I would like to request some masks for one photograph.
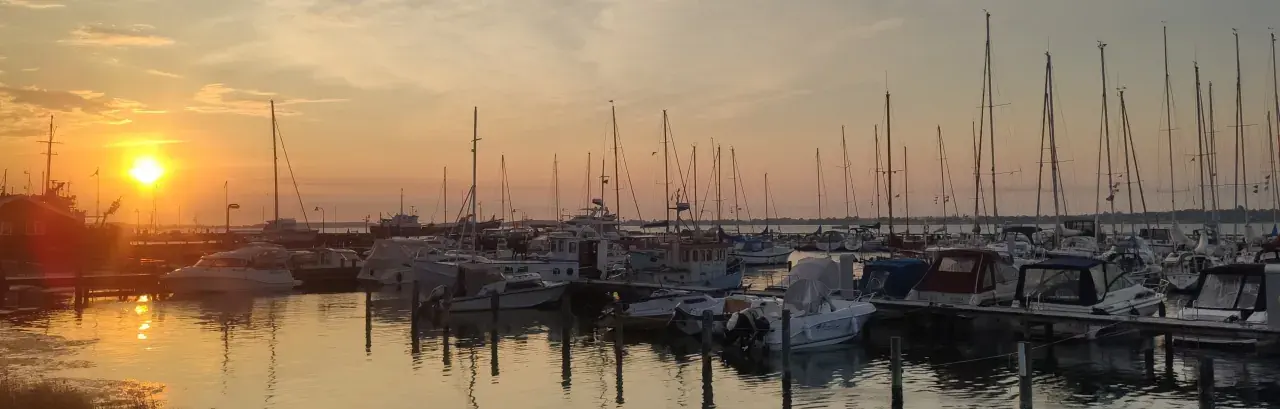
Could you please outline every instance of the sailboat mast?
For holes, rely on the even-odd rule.
[[[945,233],[947,224],[947,216],[946,207],[948,200],[946,185],[946,171],[944,162],[945,160],[945,153],[942,142],[942,135],[940,125],[937,125],[937,137],[939,156],[940,184],[941,190],[941,198],[939,202],[941,206],[941,223]]]
[[[442,185],[442,199],[444,211],[444,218],[443,222],[448,222],[448,216],[451,212],[449,207],[447,206],[448,200],[448,192],[447,185],[448,177],[447,166],[443,166]]]
[[[1054,221],[1055,231],[1057,231],[1061,225],[1061,217],[1059,203],[1059,172],[1054,119],[1053,67],[1050,53],[1046,52],[1046,92],[1048,93],[1046,111],[1047,118],[1051,169],[1051,173],[1055,219]],[[1054,234],[1055,245],[1060,238],[1060,234]]]
[[[470,203],[472,216],[469,223],[471,237],[472,251],[477,250],[478,239],[477,222],[479,217],[477,199],[477,184],[478,142],[481,138],[478,138],[478,107],[473,107],[473,125],[472,154],[472,182],[470,192]]]
[[[736,149],[731,146],[731,173],[734,184],[734,193],[733,212],[735,224],[735,231],[740,232],[740,225],[741,220],[739,211],[740,207],[739,198],[739,193],[741,182],[738,176],[739,174],[736,162]],[[768,210],[767,178],[766,181],[766,212],[765,216],[766,224],[765,228],[767,231],[768,225]]]
[[[994,115],[993,90],[994,86],[992,78],[990,22],[991,15],[988,11],[986,14],[986,43],[985,47],[986,75],[987,109],[990,146],[989,148],[991,167],[992,201],[992,214],[993,218],[999,218],[998,205],[998,195],[996,189],[996,168],[994,134]]]
[[[764,175],[764,194],[765,202],[764,206],[765,212],[764,216],[765,224],[765,228],[764,230],[768,231],[770,217],[769,214],[769,199],[770,201],[769,191],[768,174],[767,171]],[[735,198],[735,209],[737,206]],[[735,214],[736,217],[736,211]]]
[[[1209,165],[1210,192],[1213,205],[1213,219],[1216,225],[1218,218],[1219,203],[1218,202],[1218,188],[1217,177],[1218,171],[1216,157],[1216,132],[1213,91],[1213,82],[1208,80],[1208,128],[1206,131],[1206,140],[1209,151],[1208,155]]]
[[[904,222],[905,226],[904,230],[904,234],[910,234],[910,219],[909,196],[909,174],[907,162],[907,148],[904,144],[903,151],[904,156],[903,159],[903,167],[904,165],[903,174],[904,196]]]
[[[588,207],[591,206],[592,201],[591,188],[592,184],[590,178],[591,180],[591,167],[592,161],[591,156],[591,152],[588,152],[586,171],[585,175],[586,195],[585,199]]]
[[[1143,216],[1142,219],[1147,229],[1151,229],[1152,226],[1147,216],[1149,214],[1144,191],[1136,147],[1133,140],[1133,134],[1127,110],[1127,106],[1124,97],[1124,90],[1123,87],[1120,91],[1121,114],[1126,155],[1126,175],[1129,171],[1129,161],[1132,160],[1132,165],[1133,177],[1128,180],[1130,189],[1135,180],[1138,187],[1139,197]],[[1133,213],[1132,206],[1132,199],[1130,199],[1131,214]],[[1132,197],[1132,192],[1130,192],[1130,198]]]
[[[1109,218],[1112,232],[1117,232],[1115,223],[1116,217],[1114,194],[1115,187],[1110,136],[1107,73],[1105,61],[1105,48],[1107,44],[1099,41],[1098,46],[1100,54],[1101,67],[1102,105],[1100,144],[1104,144],[1104,148],[1099,148],[1099,155],[1106,154],[1107,176],[1106,200],[1109,204],[1110,214]],[[1095,214],[1100,213],[1101,199],[1101,187],[1099,182],[1098,197],[1095,204]],[[1097,179],[1101,182],[1101,174]]]
[[[1122,141],[1123,153],[1125,157],[1124,163],[1125,169],[1126,187],[1130,217],[1135,213],[1133,197],[1133,193],[1134,175],[1131,171],[1131,163],[1130,158],[1133,153],[1130,149],[1129,141],[1131,137],[1130,130],[1127,123],[1127,105],[1124,96],[1124,90],[1122,87],[1119,91],[1122,128]],[[1130,233],[1133,234],[1136,229],[1134,227],[1134,222],[1130,219]]]
[[[849,166],[850,166],[847,149],[845,134],[845,126],[841,125],[841,143],[843,158],[843,162],[842,166],[843,170],[843,176],[844,194],[846,213],[846,219],[851,219],[849,189],[850,185],[849,176]]]
[[[1170,201],[1171,205],[1170,209],[1172,222],[1177,222],[1176,192],[1174,174],[1174,166],[1172,126],[1172,107],[1173,101],[1171,93],[1171,81],[1169,72],[1167,30],[1167,25],[1162,27],[1162,33],[1164,56],[1165,96],[1166,114],[1166,133],[1168,149],[1170,194]]]
[[[1203,98],[1200,79],[1198,62],[1193,62],[1195,83],[1196,99],[1196,113],[1197,135],[1198,155],[1196,159],[1198,164],[1199,172],[1201,200],[1200,205],[1202,213],[1207,214],[1207,200],[1205,172],[1206,168],[1204,112]]]
[[[273,150],[273,178],[274,200],[273,209],[274,221],[278,222],[280,218],[279,211],[279,194],[278,171],[278,155],[277,151],[278,145],[277,125],[274,108],[274,100],[269,100],[272,130]]]
[[[54,115],[50,115],[48,140],[43,142],[46,144],[46,169],[44,173],[42,195],[48,196],[52,190],[52,175],[51,171],[52,157],[54,154],[52,151],[52,146],[57,142],[54,142],[55,127],[54,122]]]
[[[1244,145],[1244,128],[1242,106],[1242,82],[1238,30],[1232,29],[1235,42],[1236,77],[1235,148],[1235,167],[1234,171],[1236,180],[1233,188],[1236,198],[1236,207],[1244,209],[1244,225],[1249,226],[1248,185],[1245,149]],[[1238,234],[1239,224],[1233,224],[1234,228]],[[1242,196],[1241,189],[1246,190]]]
[[[891,149],[892,145],[891,123],[890,110],[890,93],[886,90],[885,97],[885,111],[886,133],[886,165],[888,198],[889,236],[894,235],[893,204],[894,195],[893,190],[893,170]]]
[[[664,187],[664,194],[663,205],[665,209],[665,229],[668,234],[671,230],[671,204],[669,168],[669,146],[668,148],[669,123],[667,111],[664,109],[662,112],[663,117],[662,126],[662,132],[663,138],[662,143],[663,147]]]
[[[699,221],[701,217],[701,205],[699,201],[698,189],[697,164],[697,146],[696,144],[692,146],[692,167],[693,189],[693,196],[691,201],[692,206],[697,209],[692,211],[695,230],[700,230],[699,225]]]
[[[882,215],[880,203],[881,203],[881,172],[882,172],[879,140],[878,133],[878,125],[873,125],[873,129],[875,153],[875,165],[873,173],[876,194],[875,195],[876,219],[878,223]]]
[[[614,173],[613,182],[615,186],[615,201],[613,205],[618,207],[615,214],[621,211],[620,190],[621,184],[619,157],[618,132],[619,134],[616,116],[616,107],[612,99],[610,100],[611,108],[612,129],[613,137]]]
[[[721,147],[717,144],[713,162],[714,163],[716,186],[716,221],[718,225],[722,223],[722,170]],[[735,197],[737,196],[736,185],[736,180],[735,183]]]
[[[975,185],[974,186],[975,191],[974,198],[973,226],[971,230],[971,234],[978,235],[981,231],[979,220],[981,196],[981,156],[980,144],[981,138],[971,120],[971,132],[973,155],[975,161],[974,170]]]
[[[1276,126],[1280,126],[1280,84],[1277,84],[1276,49],[1276,36],[1274,32],[1270,33],[1271,40],[1271,58],[1273,86],[1273,99],[1275,111],[1268,114],[1269,124],[1273,113],[1277,122]],[[1277,188],[1278,177],[1280,177],[1273,164],[1271,173],[1270,186],[1273,196],[1273,227],[1280,219],[1280,202],[1280,189]],[[1271,149],[1270,156],[1273,162],[1276,160],[1277,152],[1274,145],[1276,139],[1280,139],[1280,134],[1274,134],[1269,125],[1268,136],[1268,140],[1273,144]]]
[[[822,195],[823,191],[822,176],[822,169],[820,153],[820,149],[815,149],[815,154],[817,173],[816,182],[817,180],[818,211],[819,229],[821,229],[823,219],[822,214]]]
[[[501,172],[500,183],[500,211],[499,215],[503,216],[503,221],[499,223],[499,228],[508,221],[504,220],[507,216],[506,209],[506,177],[505,154],[500,155],[500,168]]]
[[[561,222],[560,201],[560,190],[558,174],[558,155],[553,155],[553,178],[554,212],[557,223]]]

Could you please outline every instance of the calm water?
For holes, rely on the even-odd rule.
[[[262,297],[111,301],[97,300],[80,314],[65,309],[0,324],[0,347],[6,347],[6,370],[50,371],[45,375],[92,380],[130,380],[177,408],[654,408],[711,406],[726,408],[890,408],[887,337],[897,334],[906,338],[905,408],[1013,407],[1017,401],[1016,359],[1000,355],[1014,352],[1013,344],[994,334],[945,340],[878,325],[870,342],[793,355],[790,367],[792,382],[789,397],[784,394],[780,360],[714,359],[709,379],[704,378],[696,340],[626,333],[621,363],[615,357],[613,334],[565,319],[559,312],[503,312],[495,357],[487,332],[494,327],[488,314],[457,315],[447,343],[441,330],[426,325],[416,347],[409,333],[408,304],[403,293],[389,290],[373,293],[298,294]],[[1170,372],[1166,372],[1163,348],[1157,348],[1151,372],[1145,367],[1141,340],[1101,344],[1065,343],[1036,350],[1035,408],[1196,407],[1196,352],[1176,351]],[[1280,361],[1249,355],[1217,355],[1217,398],[1221,407],[1265,407],[1280,404]],[[561,359],[567,341],[570,359]]]

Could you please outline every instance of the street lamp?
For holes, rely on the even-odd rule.
[[[323,233],[325,228],[325,213],[324,208],[318,206],[313,209],[316,211],[318,211],[322,213],[321,222],[320,232]]]
[[[231,203],[226,206],[225,231],[225,233],[229,235],[230,233],[230,216],[231,210],[239,209],[240,208],[239,204]]]

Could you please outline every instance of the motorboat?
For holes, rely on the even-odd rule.
[[[1237,324],[1243,327],[1268,325],[1266,281],[1269,274],[1280,274],[1280,265],[1260,263],[1248,263],[1246,264],[1230,264],[1211,267],[1200,271],[1198,290],[1176,314],[1179,319]],[[1250,338],[1229,338],[1180,334],[1173,337],[1175,342],[1229,346],[1257,346],[1261,344],[1273,344],[1278,340],[1272,336],[1264,339]]]
[[[458,280],[454,285],[437,287],[427,298],[427,303],[442,302],[452,312],[489,311],[493,310],[493,297],[497,296],[498,309],[526,309],[555,304],[560,301],[569,285],[567,282],[550,282],[542,280],[541,276],[535,273],[503,274],[495,270],[493,266],[482,264],[469,264],[462,266]]]
[[[717,336],[723,335],[726,321],[733,313],[750,308],[760,307],[765,303],[781,303],[777,297],[765,297],[743,294],[733,294],[725,297],[688,299],[677,305],[671,319],[671,326],[687,335],[700,335],[704,329],[702,318],[704,311],[710,311],[712,315],[712,334]]]
[[[290,242],[294,243],[303,242],[313,242],[319,233],[318,230],[310,229],[308,226],[299,224],[296,219],[290,218],[278,218],[280,219],[270,220],[265,223],[261,233],[264,239],[273,242]]]
[[[417,254],[411,263],[416,279],[431,285],[447,284],[454,282],[460,265],[469,263],[489,265],[506,274],[536,273],[545,281],[575,281],[585,277],[590,278],[598,278],[611,269],[607,259],[609,241],[602,237],[568,233],[551,235],[549,243],[551,250],[545,256],[537,258],[491,258],[480,254],[458,251],[437,251]]]
[[[294,279],[289,269],[290,253],[281,246],[265,244],[252,244],[235,250],[216,253],[204,256],[194,265],[177,269],[163,275],[159,279],[162,286],[174,294],[268,291],[287,291],[302,283]]]
[[[945,304],[978,306],[995,305],[1006,305],[1014,300],[1017,287],[1018,270],[1010,260],[993,250],[957,248],[937,250],[929,269],[910,292],[906,295],[905,300],[926,301]]]
[[[730,250],[732,245],[715,241],[707,241],[674,239],[656,248],[631,251],[629,261],[630,269],[622,279],[666,285],[676,285],[695,286],[723,290],[741,288],[744,271],[741,258],[731,257]]]
[[[1117,265],[1096,258],[1063,256],[1019,267],[1017,294],[1013,306],[1031,310],[1067,312],[1097,315],[1117,315],[1150,316],[1155,314],[1165,299],[1164,295],[1144,286]],[[1069,322],[1051,323],[1056,334],[1068,336],[1084,335],[1091,340],[1112,326]]]
[[[737,246],[733,249],[732,254],[742,259],[743,263],[748,266],[759,265],[769,265],[786,264],[790,256],[795,251],[791,248],[780,246],[776,246],[773,241],[766,238],[746,238],[741,240],[740,247]]]
[[[1162,262],[1162,266],[1164,277],[1171,289],[1180,292],[1195,292],[1199,283],[1200,271],[1224,263],[1215,254],[1216,244],[1216,238],[1211,230],[1201,230],[1195,249],[1187,251],[1179,251],[1169,254]]]
[[[862,251],[864,246],[864,242],[862,236],[854,232],[850,232],[850,234],[847,234],[844,239],[842,245],[843,249],[849,251]]]
[[[857,289],[861,297],[880,298],[898,300],[904,299],[910,292],[924,277],[931,265],[924,260],[913,258],[901,258],[899,259],[885,259],[866,262],[863,267],[862,275],[857,284]]]
[[[841,251],[845,250],[844,244],[847,237],[844,233],[834,230],[826,230],[828,231],[821,232],[814,238],[813,245],[817,251],[831,252],[834,251]]]
[[[402,238],[376,239],[357,276],[358,280],[363,283],[390,285],[412,283],[417,276],[413,271],[412,263],[419,254],[431,253],[440,243],[425,239]]]
[[[774,351],[780,351],[784,338],[788,340],[792,350],[808,349],[846,342],[858,336],[865,324],[876,310],[875,306],[868,302],[846,300],[834,297],[832,288],[838,288],[841,281],[838,264],[827,258],[808,258],[796,263],[791,274],[799,278],[789,286],[781,302],[764,302],[758,306],[733,313],[726,321],[725,342],[736,347],[764,346]],[[782,315],[784,310],[791,313],[789,333],[784,333],[782,326]]]
[[[602,314],[601,326],[614,327],[621,325],[625,328],[658,329],[668,326],[678,306],[686,303],[692,304],[710,304],[716,300],[704,293],[670,289],[658,289],[648,296],[631,302],[618,302],[607,308]]]

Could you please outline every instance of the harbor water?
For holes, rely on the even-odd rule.
[[[1001,333],[981,333],[942,338],[873,323],[871,337],[860,342],[793,354],[787,369],[779,358],[714,354],[708,373],[703,373],[698,340],[670,335],[624,331],[619,361],[613,332],[593,327],[590,317],[572,317],[557,311],[502,311],[495,326],[489,313],[453,315],[448,333],[425,322],[416,340],[411,334],[408,290],[387,289],[375,292],[304,293],[270,296],[227,296],[157,300],[146,298],[95,300],[81,311],[53,310],[0,322],[0,348],[4,348],[4,373],[64,378],[88,388],[152,394],[168,408],[570,408],[646,408],[703,407],[740,408],[892,408],[888,337],[901,336],[905,340],[903,408],[1016,407],[1018,400],[1016,344]],[[1154,345],[1148,340],[1119,337],[1095,342],[1063,342],[1033,350],[1035,408],[1197,408],[1197,359],[1205,353],[1215,357],[1217,407],[1272,407],[1280,405],[1280,360],[1260,355],[1176,349],[1167,365],[1162,345],[1155,345],[1154,362],[1146,361],[1143,350]],[[495,349],[490,338],[495,327],[499,336]]]

